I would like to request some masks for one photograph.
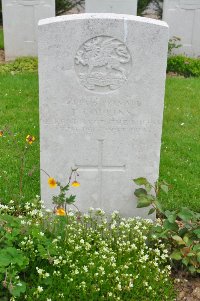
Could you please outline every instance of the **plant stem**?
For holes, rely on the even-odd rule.
[[[21,160],[20,175],[20,200],[22,197],[23,181],[23,176],[25,164],[25,155],[27,151],[27,146],[25,146]]]

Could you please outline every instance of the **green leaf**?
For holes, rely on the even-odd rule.
[[[51,277],[49,277],[43,280],[43,281],[45,285],[51,286],[53,281]]]
[[[200,251],[200,244],[196,244],[193,248],[194,251]],[[200,253],[199,252],[199,254],[200,254]]]
[[[11,258],[7,256],[5,255],[7,254],[1,254],[0,252],[0,267],[4,267],[8,266],[11,262]]]
[[[196,234],[199,239],[200,237],[200,229],[197,229],[192,232]]]
[[[164,211],[163,207],[159,201],[157,200],[155,200],[154,204],[155,204],[157,209],[162,213],[164,213]]]
[[[180,252],[176,250],[169,256],[173,259],[176,260],[181,260],[182,258],[182,256]]]
[[[45,249],[43,245],[38,245],[38,250],[40,254],[42,257],[43,259],[43,255],[44,257],[47,253],[47,250]]]
[[[177,235],[173,235],[175,236],[172,236],[172,239],[178,242],[179,245],[185,245],[185,243],[181,237]]]
[[[10,290],[12,295],[16,297],[19,297],[22,292],[23,294],[26,290],[26,284],[23,282],[19,282],[19,283],[15,285],[12,289],[13,290]]]
[[[148,193],[150,193],[152,188],[152,185],[148,183],[145,185],[145,187]]]
[[[160,239],[161,238],[167,239],[169,235],[168,234],[168,230],[163,231],[160,235]]]
[[[181,228],[183,229],[179,229],[179,236],[183,237],[187,232],[188,234],[188,229],[186,228]]]
[[[134,183],[139,186],[144,185],[151,185],[147,180],[146,178],[142,177],[134,179],[133,178]]]
[[[174,223],[175,222],[177,217],[177,213],[175,211],[171,211],[167,210],[166,212],[165,210],[165,214],[167,218],[170,223]]]
[[[75,202],[75,200],[76,196],[74,195],[70,195],[66,200],[67,205],[68,204],[71,204]]]
[[[68,191],[69,189],[69,184],[67,184],[67,185],[63,187],[63,191]]]
[[[147,207],[151,205],[151,200],[147,200],[149,199],[142,197],[138,199],[137,208],[142,208]]]
[[[189,257],[196,256],[194,255],[196,254],[191,252],[186,255]]]
[[[185,245],[189,246],[193,243],[192,242],[189,238],[188,234],[185,234],[183,238],[183,241],[187,244]]]
[[[160,186],[161,190],[167,194],[168,194],[169,189],[167,185],[161,184]]]
[[[151,208],[148,213],[148,215],[154,214],[153,213],[157,210],[155,208]]]
[[[179,211],[178,215],[182,220],[187,222],[191,220],[192,220],[192,219],[194,215],[194,213],[187,208],[182,208],[180,212]]]
[[[189,258],[185,257],[182,261],[184,265],[186,265],[187,266],[189,262]]]
[[[190,265],[189,270],[192,274],[196,272],[196,268],[193,266],[191,266]]]
[[[143,188],[138,188],[140,189],[136,189],[134,193],[135,196],[138,197],[142,196],[145,195],[143,196],[147,195],[147,191]]]
[[[163,227],[168,230],[170,230],[176,232],[178,231],[178,225],[175,223],[171,223],[166,219],[163,224]]]

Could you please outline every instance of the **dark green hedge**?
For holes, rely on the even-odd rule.
[[[168,74],[170,72],[187,77],[200,77],[200,59],[194,58],[190,58],[182,56],[172,56],[168,58],[167,70]],[[20,58],[12,62],[4,64],[0,64],[0,74],[3,73],[8,73],[12,72],[16,73],[21,72],[32,72],[37,71],[37,58],[32,58],[28,57],[30,58]]]
[[[200,77],[200,59],[196,58],[191,58],[183,56],[179,55],[181,56],[172,56],[168,58],[167,72],[169,73],[170,72],[177,73],[178,75],[182,75],[186,77]]]

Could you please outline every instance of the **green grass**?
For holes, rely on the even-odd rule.
[[[39,194],[39,143],[38,139],[39,135],[38,100],[38,80],[36,74],[25,74],[11,75],[7,74],[5,75],[0,75],[0,101],[1,105],[0,116],[0,128],[7,127],[12,131],[15,137],[11,137],[8,135],[0,138],[0,200],[8,200],[17,198],[19,194],[19,185],[21,158],[25,143],[26,145],[25,139],[28,134],[33,135],[37,138],[36,141],[29,149],[26,156],[24,179],[24,194],[27,200],[32,199],[37,194]],[[28,175],[31,170],[32,175]]]
[[[168,196],[163,196],[163,200],[168,208],[180,208],[180,206],[187,206],[196,211],[200,211],[200,199],[199,195],[200,189],[200,78],[192,78],[188,79],[182,78],[167,78],[164,119],[161,156],[160,178],[165,180],[172,185],[172,187]]]
[[[200,112],[200,78],[193,78],[189,79],[179,78],[167,78],[166,91],[164,122],[161,154],[160,177],[170,183],[172,187],[168,196],[161,195],[162,200],[168,209],[178,208],[181,206],[187,206],[193,210],[200,211],[199,193],[200,189],[200,124],[199,120]],[[19,146],[23,149],[25,138],[27,134],[32,134],[38,139],[32,146],[27,157],[24,180],[24,194],[27,200],[32,198],[39,193],[39,149],[38,100],[38,79],[36,74],[30,73],[31,74],[0,75],[0,101],[1,105],[0,116],[0,128],[7,124],[16,135]],[[0,193],[1,199],[9,200],[17,196],[19,189],[19,173],[20,175],[19,153],[11,140],[7,142],[7,137],[0,140]],[[31,176],[28,176],[28,172],[35,166],[35,170]]]
[[[0,26],[0,49],[4,49],[4,43],[3,34],[3,30]]]

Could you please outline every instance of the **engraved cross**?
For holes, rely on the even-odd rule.
[[[119,172],[124,172],[126,168],[126,165],[121,165],[117,166],[113,165],[107,165],[107,166],[103,164],[103,146],[104,140],[98,140],[98,164],[96,165],[76,165],[76,169],[77,167],[79,171],[98,171],[98,180],[99,184],[98,193],[98,202],[100,207],[102,204],[102,188],[103,172],[110,172],[114,171]]]

